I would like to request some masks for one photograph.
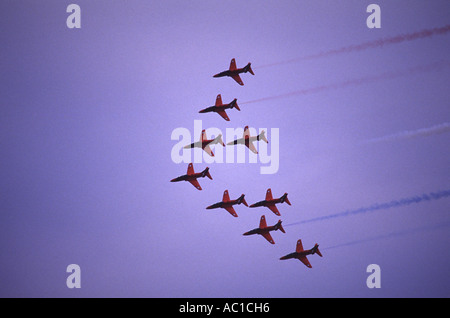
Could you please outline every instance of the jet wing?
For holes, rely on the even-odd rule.
[[[229,213],[235,217],[239,217],[238,216],[233,207],[231,206],[228,206],[224,207]]]
[[[224,105],[222,103],[221,95],[219,93],[216,98],[215,106],[220,106]]]
[[[204,141],[202,140],[207,140],[206,130],[202,130],[202,133],[200,138],[200,142]]]
[[[273,195],[272,197],[271,189],[269,188],[266,193],[266,195],[265,200],[268,201],[273,200]]]
[[[186,181],[188,181],[196,188],[199,190],[203,190],[202,189],[198,181],[196,180],[198,179],[193,179],[189,180]]]
[[[230,63],[229,71],[230,70],[234,70],[238,69],[236,67],[236,63],[234,58],[233,58]]]
[[[216,112],[227,121],[230,121],[229,117],[228,117],[226,112],[224,110],[220,110]]]
[[[243,86],[244,84],[242,80],[238,74],[233,75],[231,76],[239,85]]]
[[[313,268],[312,267],[308,260],[306,256],[300,256],[298,259],[305,265],[309,268]]]
[[[214,154],[210,148],[209,145],[207,145],[202,149],[211,156],[214,157]]]
[[[261,228],[262,229],[267,227],[267,223],[266,222],[264,214],[263,216],[261,216],[259,228]]]
[[[250,139],[250,133],[248,125],[247,127],[246,125],[244,129],[243,137],[244,139],[247,135]]]
[[[258,154],[258,152],[255,147],[253,143],[251,142],[249,142],[247,146],[253,153]]]
[[[272,244],[276,244],[275,243],[269,232],[266,232],[261,234],[266,240]]]
[[[188,166],[187,173],[187,175],[191,175],[194,174],[194,170],[193,165],[191,162]]]
[[[222,201],[225,202],[229,202],[230,200],[230,199],[229,195],[228,190],[225,190],[224,192]]]
[[[299,253],[304,251],[302,244],[302,243],[301,239],[299,239],[296,246],[296,252]]]
[[[279,216],[281,216],[281,215],[277,208],[274,204],[270,204],[272,205],[267,205],[268,208],[274,213]]]

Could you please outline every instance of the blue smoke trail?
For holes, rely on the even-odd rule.
[[[302,224],[326,220],[330,219],[371,212],[379,210],[384,210],[392,208],[406,206],[410,205],[414,203],[418,203],[435,200],[448,197],[450,196],[450,190],[442,190],[444,191],[432,192],[428,194],[423,194],[419,196],[409,197],[411,198],[405,198],[384,203],[376,203],[368,207],[363,207],[358,209],[352,210],[347,210],[343,212],[333,214],[310,219],[292,223],[283,226],[285,227]]]
[[[397,237],[404,236],[421,232],[428,231],[439,230],[437,229],[445,228],[450,226],[450,222],[445,222],[447,223],[442,223],[429,226],[420,227],[406,230],[397,232],[394,232],[382,235],[371,237],[366,238],[359,240],[353,241],[332,246],[323,248],[320,250],[328,250],[342,247],[355,245],[373,241]]]

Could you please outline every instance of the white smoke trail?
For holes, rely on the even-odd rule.
[[[428,136],[445,133],[450,132],[450,123],[447,122],[440,124],[431,127],[418,129],[416,130],[405,131],[394,134],[376,138],[371,139],[366,141],[365,143],[375,143],[389,141],[401,140]]]
[[[450,226],[450,222],[445,222],[447,223],[443,223],[427,226],[419,227],[411,229],[396,232],[392,232],[387,234],[364,238],[362,239],[344,243],[328,247],[321,248],[322,251],[327,250],[348,246],[360,244],[368,242],[397,237],[418,233],[426,231],[432,231],[448,227]]]
[[[383,80],[385,80],[414,75],[420,73],[435,71],[440,70],[449,65],[449,63],[445,61],[439,61],[428,64],[416,66],[406,69],[395,71],[389,71],[379,74],[365,76],[365,77],[347,80],[340,82],[322,85],[317,87],[307,88],[282,94],[264,97],[253,100],[241,102],[240,104],[247,104],[259,102],[284,98],[291,96],[302,95],[307,95],[335,89],[341,89],[354,86],[376,82]]]
[[[423,194],[419,196],[410,197],[383,203],[377,203],[372,205],[368,207],[363,207],[358,209],[352,210],[348,210],[341,212],[329,215],[314,218],[283,225],[285,227],[302,224],[332,219],[334,218],[345,217],[353,215],[366,213],[398,207],[412,205],[410,204],[417,203],[428,202],[434,200],[450,197],[450,190],[444,190],[437,192],[432,192],[428,194]]]

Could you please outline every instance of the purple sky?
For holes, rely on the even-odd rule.
[[[449,2],[445,0],[423,1],[143,1],[73,1],[82,7],[82,29],[66,28],[66,8],[71,2],[49,0],[33,1],[0,1],[0,141],[2,157],[0,164],[0,297],[408,297],[449,296],[449,198],[285,227],[287,233],[273,232],[274,246],[258,236],[245,237],[241,234],[258,226],[262,214],[271,226],[280,219],[266,208],[235,207],[239,218],[234,218],[224,210],[208,210],[204,208],[220,200],[226,188],[233,200],[244,192],[249,205],[263,199],[267,187],[277,197],[288,191],[292,206],[278,205],[284,225],[450,188],[449,133],[367,143],[369,140],[449,123],[449,34],[354,52],[258,69],[258,65],[267,65],[344,47],[448,24]],[[186,183],[172,183],[168,181],[186,172],[187,164],[175,164],[169,155],[176,142],[170,139],[172,130],[180,126],[193,130],[194,119],[202,119],[204,128],[250,127],[280,128],[280,169],[275,175],[261,175],[258,164],[209,164],[213,180],[199,179],[203,192]],[[313,93],[245,104],[246,101],[428,65],[439,61],[441,68]],[[280,257],[293,251],[299,237],[307,249],[318,243],[324,257],[310,256],[311,270],[296,260],[279,261]],[[211,105],[219,92],[226,103],[237,97],[242,111],[229,110],[230,123],[215,114],[198,114],[199,110]],[[242,74],[243,88],[227,77],[216,79],[211,76],[227,68],[232,57],[240,68],[250,61],[256,75]],[[366,6],[372,2],[381,5],[382,29],[366,28]],[[66,288],[66,267],[73,262],[81,267],[81,289]],[[368,289],[366,283],[368,264],[381,266],[381,289]],[[206,163],[193,165],[197,171],[206,167]]]

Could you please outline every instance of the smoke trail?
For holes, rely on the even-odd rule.
[[[258,69],[263,68],[280,65],[293,63],[301,61],[321,58],[344,53],[356,52],[368,49],[382,47],[387,45],[396,44],[409,41],[426,38],[436,35],[443,35],[450,32],[450,25],[446,25],[446,26],[418,31],[417,32],[398,35],[393,37],[384,38],[359,44],[343,47],[315,54],[292,59],[275,63],[268,64],[259,66]]]
[[[419,137],[422,137],[450,132],[450,123],[447,122],[427,128],[422,128],[417,130],[409,131],[405,131],[390,135],[372,139],[366,141],[365,143],[374,143],[386,141],[390,141],[407,139]]]
[[[376,75],[370,75],[360,78],[347,80],[342,82],[323,85],[316,87],[299,90],[278,95],[270,96],[248,101],[241,102],[240,104],[247,104],[283,98],[298,95],[307,95],[311,94],[335,89],[339,89],[375,82],[382,80],[398,78],[399,77],[410,76],[419,73],[434,71],[441,69],[444,67],[448,66],[448,62],[440,61],[429,64],[414,67],[397,71],[390,71]]]
[[[358,209],[352,210],[348,210],[341,212],[333,214],[310,219],[283,225],[285,227],[302,224],[332,219],[334,218],[345,217],[353,215],[360,214],[393,208],[411,205],[411,204],[416,203],[427,202],[440,199],[445,198],[450,196],[450,190],[443,190],[445,191],[433,192],[427,194],[423,194],[419,196],[409,197],[411,198],[405,198],[384,203],[377,203],[372,205],[368,207],[363,207]]]
[[[445,223],[435,224],[435,225],[419,227],[407,230],[396,232],[389,233],[387,234],[370,237],[358,240],[340,244],[328,247],[321,248],[322,251],[327,250],[348,246],[350,246],[364,243],[374,241],[391,238],[409,235],[421,232],[428,231],[439,230],[437,229],[445,228],[450,226],[450,221]]]

